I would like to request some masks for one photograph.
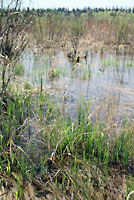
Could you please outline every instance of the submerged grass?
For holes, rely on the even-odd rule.
[[[18,64],[17,66],[16,64],[15,70],[14,74],[15,72],[15,75],[20,75],[18,76],[24,75],[24,65],[22,64]]]

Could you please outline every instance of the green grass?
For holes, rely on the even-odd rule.
[[[108,191],[106,187],[108,179],[112,179],[111,170],[114,170],[125,174],[131,183],[127,185],[129,192],[133,187],[133,183],[129,177],[132,177],[131,170],[133,166],[133,158],[134,154],[133,147],[133,129],[132,124],[125,120],[122,127],[119,130],[118,136],[112,140],[109,136],[106,125],[99,122],[91,123],[89,119],[90,103],[87,104],[83,101],[80,102],[78,110],[78,117],[75,121],[68,117],[63,117],[61,112],[56,105],[56,103],[49,94],[43,92],[42,83],[41,79],[41,87],[39,94],[25,93],[22,94],[16,93],[12,98],[8,96],[7,110],[5,114],[5,108],[0,103],[2,125],[0,128],[1,141],[0,148],[0,166],[1,172],[5,172],[9,178],[12,176],[12,172],[20,170],[24,180],[30,177],[31,181],[38,175],[38,169],[44,178],[44,183],[48,182],[49,187],[54,191],[54,196],[63,195],[68,196],[65,191],[69,188],[70,192],[74,193],[75,199],[91,199],[96,195],[96,199],[98,199],[97,192],[105,196]],[[21,196],[23,192],[23,188],[18,179],[17,183],[18,187],[18,193],[16,193],[16,198]],[[21,143],[21,138],[24,137],[25,144]],[[50,179],[51,173],[55,174],[52,180]],[[34,139],[32,136],[32,130],[34,127]],[[26,119],[28,123],[23,126]],[[47,164],[49,159],[52,164]]]
[[[19,64],[15,66],[15,70],[14,74],[20,76],[24,75],[24,65],[23,64]]]

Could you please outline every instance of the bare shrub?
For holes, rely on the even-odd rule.
[[[15,65],[26,46],[28,41],[26,37],[25,30],[25,29],[27,25],[30,21],[30,17],[25,15],[25,17],[20,10],[21,4],[21,0],[14,0],[8,1],[8,5],[4,9],[3,6],[3,0],[1,0],[0,22],[0,59],[1,77],[2,81],[1,86],[2,93],[5,92],[8,85],[11,79],[15,69]]]

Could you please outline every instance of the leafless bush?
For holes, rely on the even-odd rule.
[[[1,88],[2,94],[6,89],[9,83],[14,72],[15,65],[26,46],[28,41],[26,37],[25,30],[30,21],[30,16],[24,16],[22,12],[20,10],[21,4],[21,0],[9,0],[7,5],[6,8],[3,8],[4,3],[3,0],[0,1],[1,6],[0,13],[0,58],[1,78],[2,82],[1,84]]]

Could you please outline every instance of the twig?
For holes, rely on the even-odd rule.
[[[25,154],[30,161],[34,166],[37,170],[38,168],[35,164],[26,153],[20,146],[15,145],[16,149],[17,148]]]
[[[127,199],[128,200],[129,200],[131,194],[134,194],[134,191],[132,191],[128,194]]]
[[[62,141],[64,139],[67,137],[74,135],[72,134],[74,133],[67,135],[60,139],[56,146],[56,147],[54,151],[54,153],[53,151],[50,159],[51,159],[52,161],[55,156],[57,149],[59,145]],[[88,133],[83,133],[78,135],[77,137],[82,136],[80,135],[85,135],[92,134],[94,132],[90,132]]]

